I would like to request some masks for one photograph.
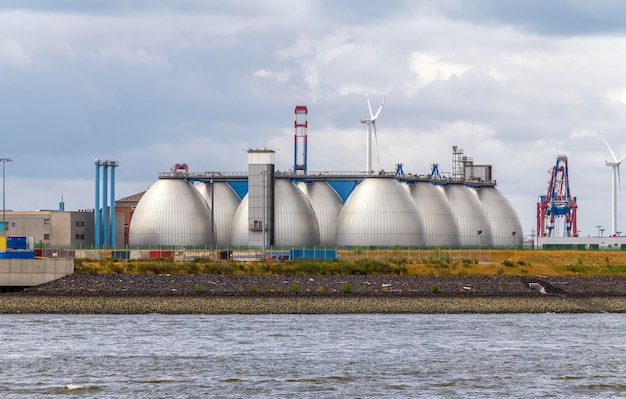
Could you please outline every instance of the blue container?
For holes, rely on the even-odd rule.
[[[35,258],[34,251],[16,250],[12,251],[4,251],[0,252],[0,259],[33,259]]]
[[[336,259],[336,250],[332,249],[292,249],[291,252],[291,259],[325,259],[327,260]]]
[[[6,237],[6,243],[7,249],[19,250],[23,250],[27,249],[27,242],[26,237]]]

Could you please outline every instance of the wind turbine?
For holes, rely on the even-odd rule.
[[[361,122],[367,125],[367,143],[366,147],[367,155],[367,174],[373,174],[372,165],[372,159],[371,142],[372,130],[373,128],[376,147],[377,161],[379,165],[379,156],[377,138],[376,127],[375,123],[384,105],[384,99],[375,115],[373,114],[369,99],[366,91],[365,95],[370,115],[370,119],[362,119]]]
[[[621,180],[619,167],[626,157],[626,154],[618,160],[610,146],[607,141],[601,133],[598,133],[603,140],[608,148],[613,159],[613,161],[605,161],[606,166],[612,166],[612,203],[611,201],[612,209],[612,228],[611,235],[617,234],[617,188],[619,187],[621,193]]]

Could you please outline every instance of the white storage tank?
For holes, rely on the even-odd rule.
[[[346,201],[341,211],[337,225],[336,241],[338,246],[358,246],[362,245],[373,246],[424,246],[423,225],[415,203],[406,189],[395,179],[385,176],[371,176],[366,178],[355,188]]]
[[[297,186],[301,189],[310,202],[312,206],[318,221],[320,233],[320,245],[334,246],[336,242],[336,231],[339,215],[343,206],[343,202],[335,190],[325,181],[316,181],[311,183],[299,182]]]
[[[229,184],[225,182],[214,182],[211,189],[211,183],[200,182],[196,186],[199,191],[205,199],[210,209],[213,204],[213,213],[216,235],[217,246],[225,246],[230,245],[231,241],[233,219],[241,201]],[[214,189],[214,199],[211,198]]]
[[[414,184],[409,185],[411,196],[416,205],[424,227],[424,239],[425,245],[429,247],[440,246],[456,247],[460,245],[459,230],[451,208],[446,196],[444,187],[440,185],[436,185],[429,182],[418,181]]]
[[[209,206],[198,190],[190,183],[182,179],[167,179],[160,179],[149,188],[138,203],[131,220],[129,231],[129,245],[134,246],[210,246],[213,234]]]
[[[459,183],[452,183],[445,187],[446,196],[459,231],[460,246],[489,246],[493,245],[492,239],[491,224],[487,216],[475,190],[474,189]],[[478,234],[479,230],[482,233]]]
[[[507,199],[494,187],[483,187],[477,190],[478,196],[487,216],[491,223],[491,227],[493,238],[493,246],[498,247],[521,247],[523,239],[523,230],[517,214],[515,210]]]

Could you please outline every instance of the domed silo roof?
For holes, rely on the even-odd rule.
[[[234,246],[247,247],[249,246],[249,235],[248,237],[249,223],[248,219],[249,213],[249,196],[246,194],[240,203],[234,215],[232,222],[231,239],[230,244]]]
[[[521,223],[515,210],[504,195],[494,187],[484,187],[478,190],[478,196],[483,207],[491,223],[493,239],[493,245],[499,247],[521,246],[523,239],[523,232]]]
[[[205,199],[210,208],[214,206],[213,215],[216,232],[216,237],[217,245],[223,246],[231,244],[232,225],[234,216],[241,201],[229,184],[225,182],[214,182],[213,187],[215,195],[213,201],[211,198],[212,193],[211,184],[202,182],[195,186]]]
[[[334,246],[336,242],[336,229],[337,223],[343,204],[343,202],[335,190],[325,181],[316,181],[312,183],[301,182],[297,185],[309,200],[312,206],[318,221],[320,233],[320,245],[330,245]]]
[[[418,182],[409,186],[411,195],[416,205],[422,221],[424,229],[424,240],[426,246],[460,246],[459,230],[457,226],[456,221],[445,194],[444,188],[427,182]]]
[[[131,220],[129,231],[129,244],[135,246],[210,246],[213,232],[208,205],[200,193],[193,185],[182,179],[159,179],[146,192],[138,203]]]
[[[409,193],[399,182],[392,178],[371,176],[364,179],[354,190],[345,202],[338,220],[336,238],[338,246],[356,246],[360,245],[387,246],[399,245],[404,246],[424,246],[424,239],[422,222],[416,206]]]
[[[320,236],[319,231],[319,225],[312,206],[302,191],[287,179],[275,179],[274,206],[274,246],[291,246],[318,245]],[[232,246],[250,246],[248,233],[249,227],[249,202],[247,194],[241,202],[234,216],[231,240]]]
[[[455,219],[459,232],[460,245],[465,246],[489,246],[493,245],[492,239],[491,224],[479,200],[475,190],[462,184],[455,184],[454,183],[445,187],[446,196]],[[482,232],[479,238],[477,233],[480,229]]]
[[[305,194],[290,181],[286,179],[275,179],[275,201],[274,210],[275,214],[274,227],[274,245],[279,246],[287,246],[320,245],[320,231],[318,221],[312,206]]]

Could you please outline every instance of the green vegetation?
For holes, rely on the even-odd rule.
[[[352,292],[352,288],[350,284],[348,283],[344,283],[342,286],[342,292],[347,294]]]
[[[329,275],[450,275],[458,276],[471,275],[542,275],[546,276],[565,275],[593,276],[598,275],[626,275],[626,251],[605,251],[547,250],[496,250],[482,249],[479,255],[478,250],[465,250],[436,249],[428,251],[391,249],[388,251],[357,248],[359,250],[339,251],[340,259],[325,260],[261,261],[256,262],[230,261],[218,261],[201,258],[186,262],[177,262],[172,259],[118,260],[108,258],[97,261],[82,259],[75,259],[75,272],[81,274],[102,274],[113,273],[136,274],[219,274],[223,275],[238,274]],[[298,289],[292,285],[288,288],[293,292]],[[360,254],[355,258],[355,252]]]

